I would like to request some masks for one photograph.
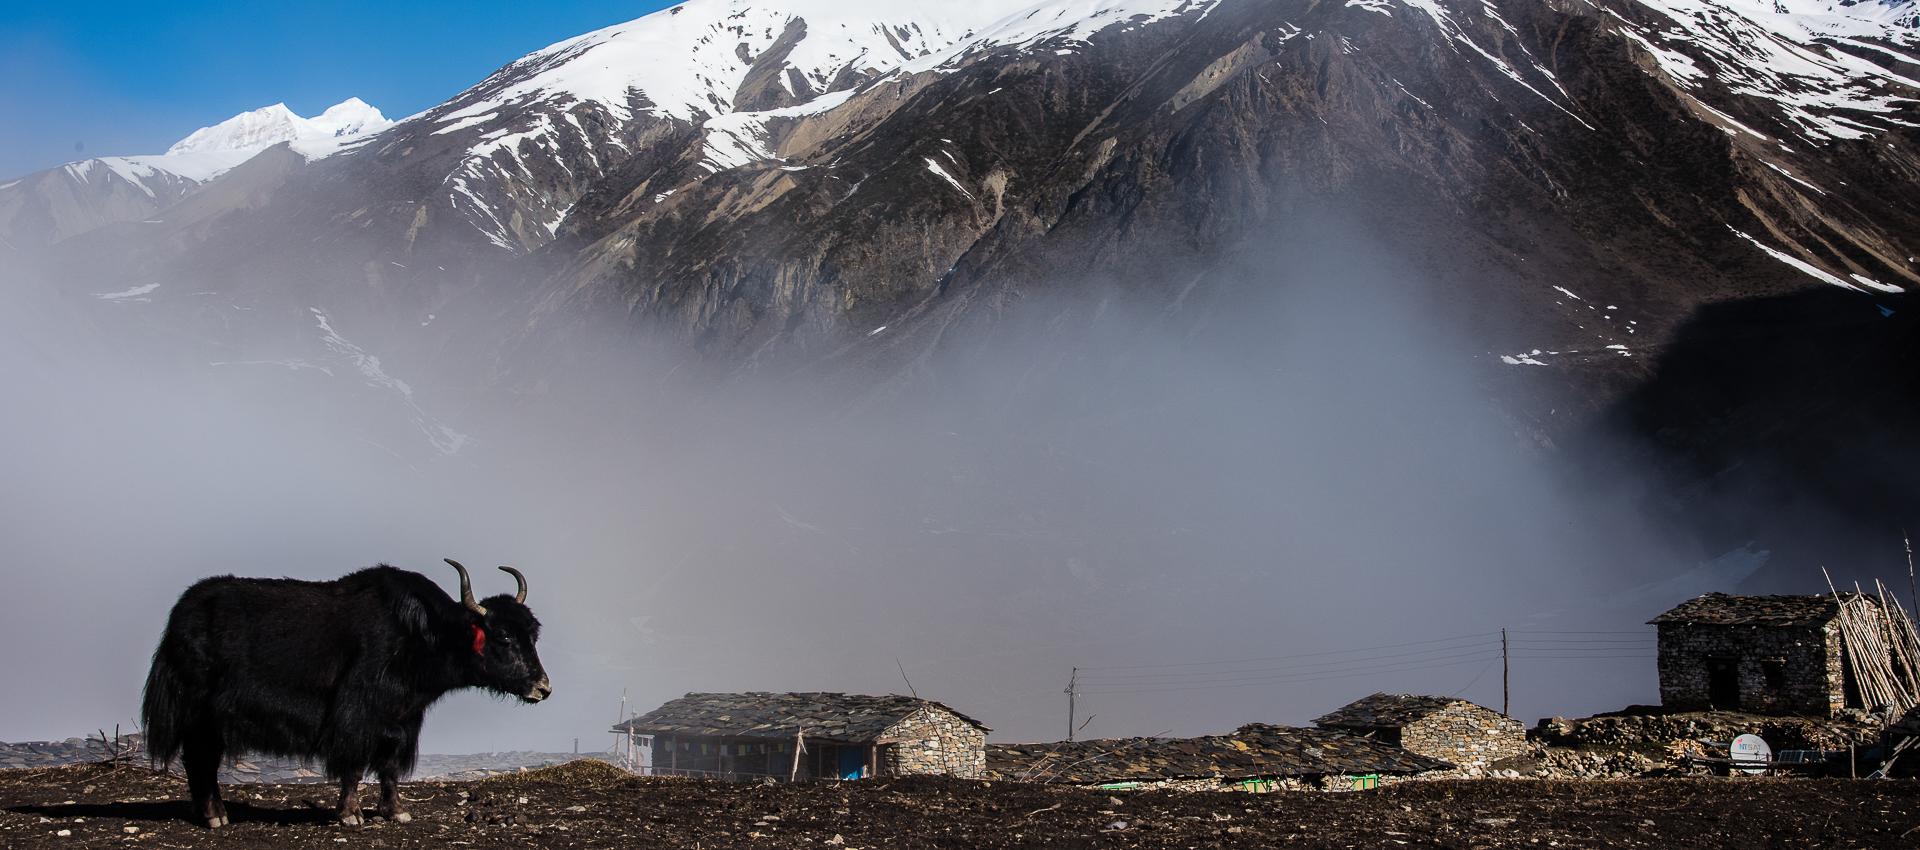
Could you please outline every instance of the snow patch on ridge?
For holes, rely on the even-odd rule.
[[[846,89],[818,97],[806,103],[784,108],[754,112],[736,112],[710,119],[704,123],[703,165],[712,173],[763,161],[785,162],[773,151],[769,123],[778,119],[794,119],[824,113],[840,106],[855,94],[855,89]]]
[[[1562,101],[1572,102],[1571,98],[1552,73],[1518,41],[1514,42],[1528,61],[1531,70],[1552,85],[1561,94],[1561,99],[1555,99],[1539,89],[1505,58],[1479,44],[1453,15],[1441,0],[1399,0],[1404,4],[1428,15],[1448,38],[1450,45],[1463,45],[1492,64],[1499,72],[1574,119],[1589,130],[1598,129],[1570,109]],[[1506,31],[1517,34],[1516,30],[1500,16],[1496,8],[1487,0],[1481,0],[1479,12],[1498,24]]]
[[[150,298],[145,297],[160,288],[160,283],[148,283],[117,292],[96,294],[94,297],[101,300],[116,302],[125,302],[129,301],[150,302]]]
[[[929,157],[924,159],[929,171],[938,176],[970,200],[975,200],[974,195],[957,179],[934,159]]]
[[[1904,292],[1903,288],[1896,285],[1884,284],[1857,274],[1851,275],[1858,284],[1843,279],[1798,258],[1786,252],[1763,243],[1751,235],[1729,226],[1729,230],[1751,243],[1772,257],[1819,281],[1850,290],[1863,293],[1874,292],[1893,294]]]
[[[1696,94],[1715,80],[1732,93],[1772,103],[1799,134],[1814,141],[1864,138],[1886,130],[1886,125],[1905,123],[1892,116],[1917,106],[1910,94],[1920,82],[1836,47],[1836,42],[1872,50],[1910,66],[1920,60],[1915,4],[1822,0],[1636,0],[1642,6],[1669,20],[1671,25],[1639,24],[1609,9],[1625,35],[1646,50],[1677,86]]]
[[[310,309],[321,334],[321,342],[334,356],[345,361],[357,371],[368,386],[392,392],[399,396],[412,422],[440,454],[449,455],[457,453],[469,441],[467,436],[436,421],[423,410],[414,399],[413,388],[404,381],[390,375],[385,371],[379,359],[343,337],[335,330],[327,313],[316,307]]]
[[[1084,45],[1097,33],[1120,24],[1143,25],[1178,16],[1195,13],[1202,17],[1210,13],[1221,0],[1057,0],[1035,6],[1005,19],[983,31],[980,37],[968,43],[961,52],[973,53],[983,49],[1006,47],[1029,48],[1041,46],[1057,49]]]

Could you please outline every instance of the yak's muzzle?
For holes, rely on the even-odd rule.
[[[552,693],[548,678],[544,677],[522,698],[529,703],[538,703],[549,697]]]

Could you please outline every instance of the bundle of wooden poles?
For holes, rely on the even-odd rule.
[[[1920,634],[1913,619],[1895,596],[1879,580],[1875,582],[1879,605],[1879,616],[1875,616],[1874,607],[1854,601],[1874,598],[1856,584],[1853,597],[1842,597],[1828,576],[1828,584],[1840,611],[1838,619],[1846,660],[1864,705],[1871,707],[1892,706],[1891,720],[1897,720],[1920,703]]]

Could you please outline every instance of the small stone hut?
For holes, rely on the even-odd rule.
[[[1787,596],[1737,596],[1711,592],[1687,601],[1648,621],[1657,628],[1661,705],[1672,710],[1723,710],[1767,714],[1827,717],[1846,707],[1863,707],[1846,660],[1839,622],[1844,612],[1880,627],[1883,619],[1876,599],[1858,594]]]
[[[1248,724],[1230,734],[1189,738],[1135,738],[1028,744],[997,744],[987,746],[987,775],[989,779],[1113,788],[1157,788],[1190,791],[1269,791],[1284,788],[1350,788],[1354,778],[1396,777],[1447,769],[1451,765],[1358,736],[1320,729]]]
[[[1468,771],[1483,771],[1494,762],[1527,752],[1525,729],[1519,721],[1469,701],[1451,697],[1377,693],[1347,705],[1314,721],[1319,727],[1366,734],[1383,743],[1398,746],[1410,752],[1449,762]]]
[[[985,771],[985,740],[990,728],[938,702],[896,695],[876,696],[835,693],[746,693],[691,693],[613,728],[613,732],[634,735],[651,748],[648,773],[736,778],[854,778],[935,774],[978,779]]]

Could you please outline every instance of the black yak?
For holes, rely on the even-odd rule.
[[[216,783],[223,757],[248,752],[320,761],[342,790],[337,816],[345,825],[362,822],[356,790],[370,768],[381,782],[378,815],[404,823],[411,818],[400,809],[395,782],[414,767],[422,719],[429,706],[451,689],[478,687],[533,703],[546,699],[551,689],[534,647],[541,627],[525,603],[528,583],[516,569],[499,567],[516,578],[518,593],[476,601],[466,568],[448,558],[460,577],[461,597],[457,602],[424,575],[382,564],[327,582],[218,576],[193,584],[174,605],[146,682],[142,711],[151,758],[164,765],[179,755],[186,772],[194,815],[211,828],[228,823]]]

